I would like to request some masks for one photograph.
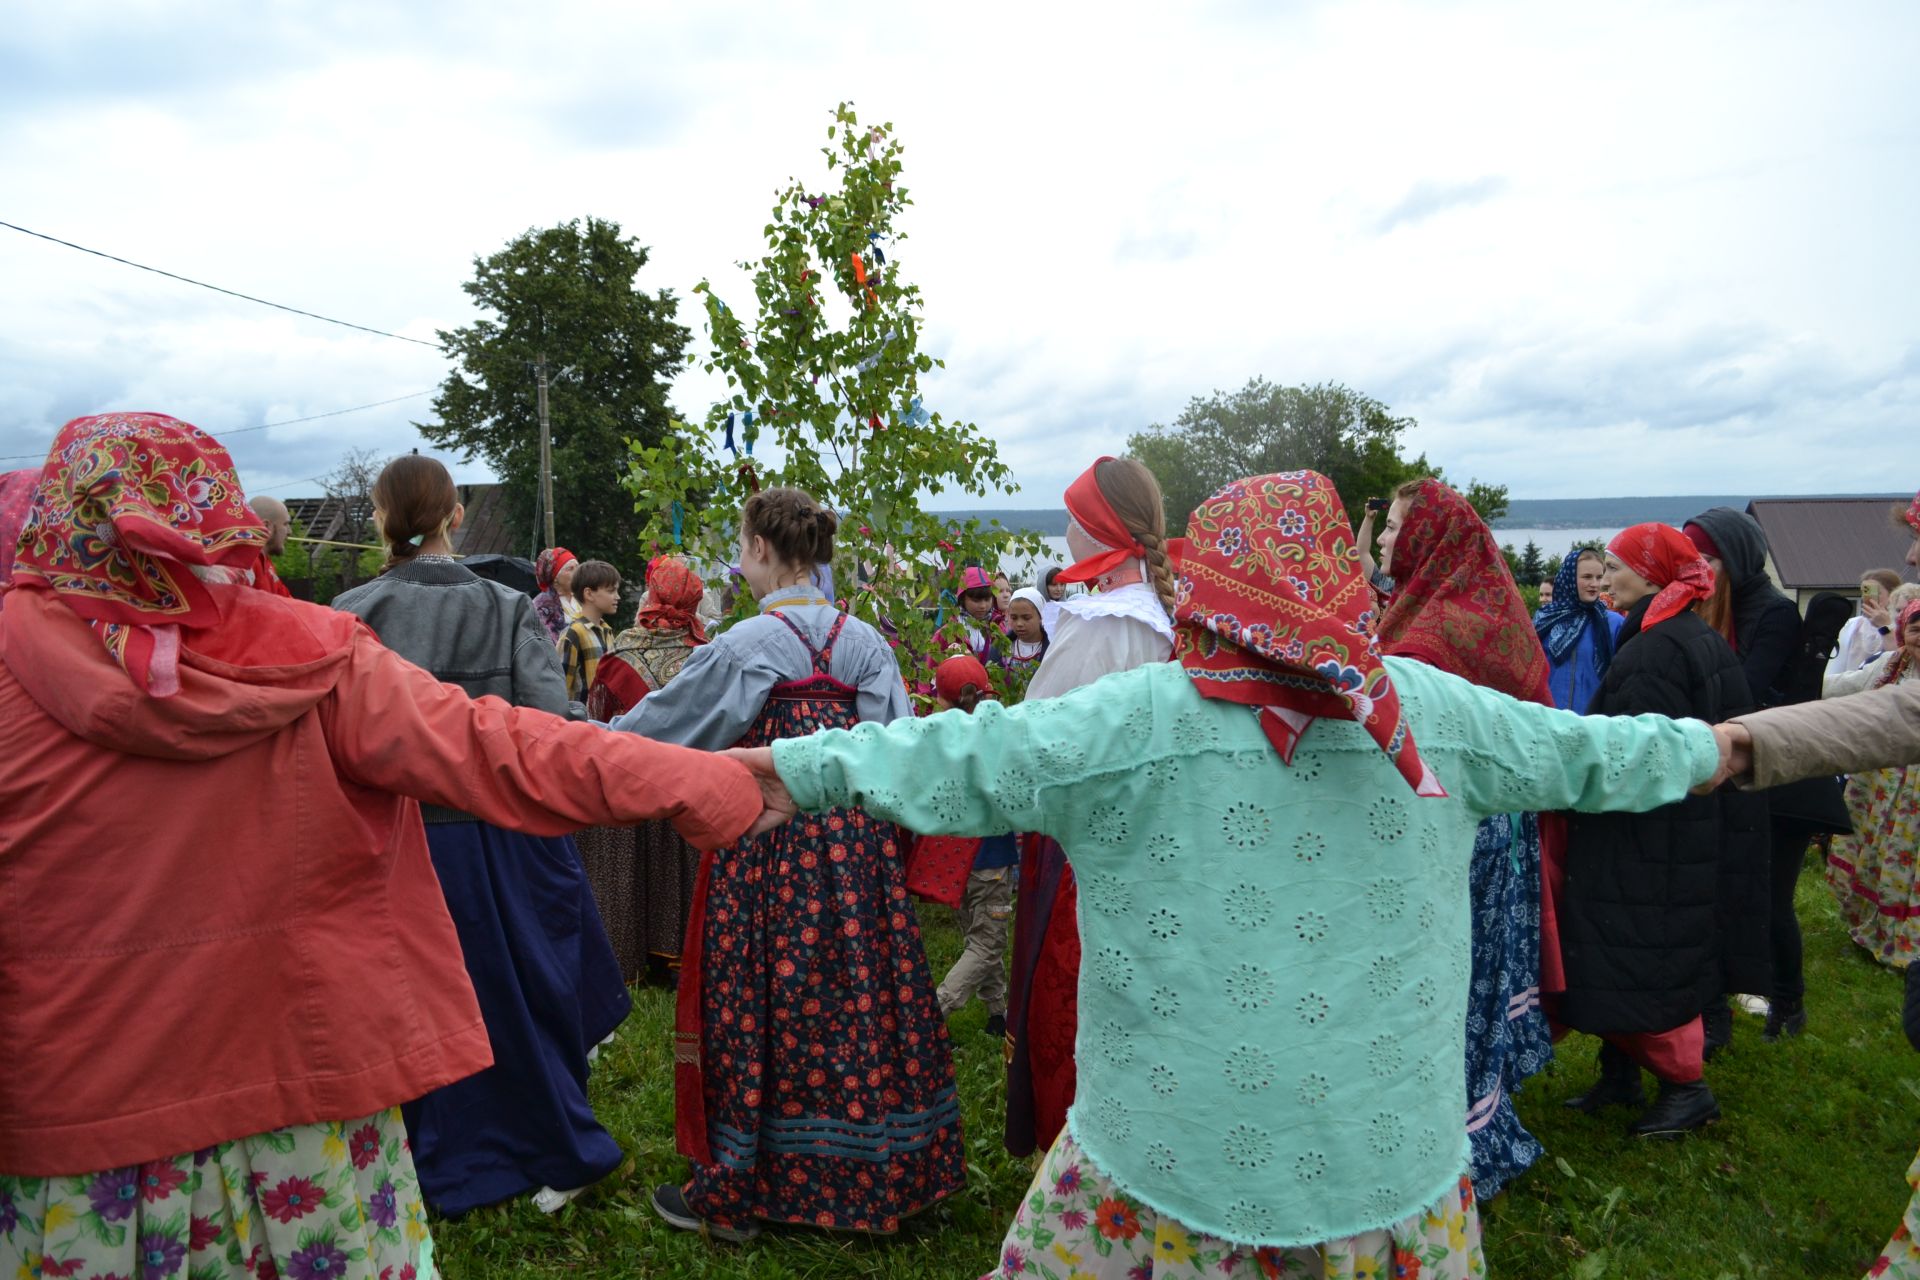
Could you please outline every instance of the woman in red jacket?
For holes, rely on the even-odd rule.
[[[22,535],[0,630],[0,839],[7,858],[0,918],[0,1037],[16,1066],[0,1074],[0,1275],[430,1276],[431,1246],[398,1104],[487,1067],[491,1052],[424,838],[417,800],[466,809],[489,822],[547,835],[591,824],[672,816],[703,847],[738,839],[761,815],[757,788],[738,764],[466,695],[397,658],[354,617],[253,590],[244,580],[265,539],[223,448],[196,428],[157,414],[119,414],[74,420],[57,437]]]

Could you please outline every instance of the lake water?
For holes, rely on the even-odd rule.
[[[1497,543],[1520,551],[1530,539],[1539,546],[1543,555],[1555,563],[1577,543],[1610,540],[1619,530],[1615,528],[1546,529],[1519,527],[1494,527],[1493,532]],[[1023,557],[1010,557],[1002,566],[1016,584],[1034,582],[1049,566],[1071,564],[1064,537],[1048,537],[1043,539],[1048,549],[1048,557],[1031,563]]]

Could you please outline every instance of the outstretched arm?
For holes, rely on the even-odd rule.
[[[1043,810],[1040,793],[1046,772],[1036,765],[1032,734],[1020,707],[1010,711],[986,702],[972,715],[957,710],[883,726],[864,724],[851,731],[836,730],[775,743],[770,753],[752,756],[772,804],[780,808],[782,788],[801,812],[854,804],[921,834],[986,836],[1018,831],[1055,833],[1067,822],[1066,788],[1046,788],[1049,801]],[[769,763],[777,776],[767,777]]]
[[[319,711],[329,744],[341,773],[365,786],[467,811],[496,825],[540,835],[559,835],[590,825],[614,825],[656,818],[671,819],[689,842],[700,848],[720,847],[737,839],[755,825],[764,808],[752,776],[739,762],[561,719],[534,708],[515,707],[493,696],[473,699],[392,653],[367,631],[356,639],[347,670]]]
[[[1804,703],[1756,712],[1731,719],[1726,727],[1734,739],[1744,734],[1750,745],[1750,771],[1735,771],[1738,786],[1762,789],[1814,776],[1856,772],[1920,763],[1920,681],[1904,681],[1898,684],[1835,700]]]
[[[1458,725],[1467,768],[1440,779],[1447,789],[1481,814],[1529,810],[1644,811],[1682,800],[1691,788],[1711,781],[1720,767],[1723,748],[1705,723],[1653,715],[1628,717],[1586,716],[1517,700],[1418,663],[1387,659],[1394,680],[1407,686],[1428,718],[1450,719]]]

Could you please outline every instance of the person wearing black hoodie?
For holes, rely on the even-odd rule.
[[[1564,1105],[1593,1115],[1609,1105],[1644,1106],[1641,1069],[1653,1071],[1659,1095],[1629,1130],[1636,1136],[1677,1136],[1719,1118],[1719,1106],[1703,1077],[1703,1012],[1730,982],[1765,982],[1766,800],[1757,794],[1727,791],[1689,798],[1644,814],[1572,815],[1561,881],[1547,887],[1555,901],[1565,985],[1549,1012],[1557,1024],[1602,1037],[1600,1080]],[[1741,667],[1722,638],[1694,610],[1712,594],[1714,574],[1688,541],[1668,525],[1644,524],[1621,532],[1607,548],[1613,595],[1628,611],[1613,661],[1587,711],[1594,716],[1655,714],[1717,722],[1753,709]]]
[[[1806,683],[1793,678],[1802,656],[1800,611],[1767,577],[1767,536],[1752,516],[1732,508],[1718,506],[1692,518],[1682,531],[1710,562],[1719,580],[1705,611],[1708,620],[1733,646],[1757,706],[1763,709],[1806,700]],[[1801,934],[1794,905],[1794,894],[1808,844],[1820,832],[1846,834],[1852,829],[1837,779],[1820,776],[1769,791],[1770,865],[1766,884],[1772,976],[1770,1003],[1763,1039],[1768,1043],[1800,1034],[1806,1024]],[[1707,1011],[1707,1057],[1731,1041],[1732,1017],[1724,998]]]

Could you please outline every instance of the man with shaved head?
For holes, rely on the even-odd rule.
[[[273,497],[262,495],[251,500],[251,508],[267,526],[268,532],[267,542],[253,571],[256,587],[290,598],[292,594],[277,575],[271,557],[285,553],[290,532],[291,516],[285,504]]]

